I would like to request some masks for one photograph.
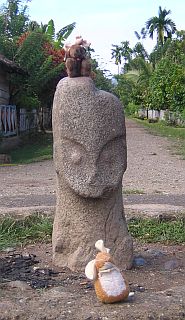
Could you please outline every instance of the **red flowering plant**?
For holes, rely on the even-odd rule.
[[[40,112],[45,107],[51,108],[54,94],[58,81],[67,75],[65,69],[65,65],[64,61],[65,55],[65,51],[63,47],[65,41],[71,33],[75,26],[75,23],[74,23],[63,28],[55,35],[54,23],[52,19],[47,25],[35,26],[37,27],[22,34],[17,41],[17,45],[16,62],[27,71],[28,76],[18,82],[17,78],[12,79],[12,85],[16,86],[17,90],[15,103],[20,107],[29,108],[35,108]]]
[[[60,63],[64,62],[65,54],[65,50],[62,48],[57,49],[55,48],[54,47],[51,43],[47,42],[45,43],[44,43],[43,47],[46,54],[47,55],[52,57],[52,61],[54,66],[59,65]]]
[[[30,34],[30,32],[28,31],[24,33],[18,38],[17,43],[17,45],[20,47]]]
[[[56,66],[64,62],[65,56],[65,50],[62,48],[55,48],[53,44],[48,41],[45,41],[43,44],[43,49],[46,56],[46,57],[51,56],[53,64],[53,66]],[[22,46],[24,42],[28,37],[28,36],[32,33],[28,31],[23,34],[18,38],[17,43],[18,47],[20,47]]]

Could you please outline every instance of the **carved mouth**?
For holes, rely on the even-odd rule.
[[[105,198],[109,197],[109,196],[114,190],[114,188],[110,187],[105,187],[101,185],[97,186],[93,185],[90,186],[86,186],[88,187],[82,190],[74,188],[74,192],[75,191],[81,196],[85,198]]]

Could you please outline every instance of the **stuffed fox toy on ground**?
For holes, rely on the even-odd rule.
[[[129,296],[129,286],[127,282],[124,278],[119,269],[115,266],[109,253],[109,249],[104,247],[103,240],[98,240],[94,246],[100,251],[96,256],[96,258],[88,263],[85,269],[85,273],[87,278],[94,281],[94,285],[97,298],[101,301],[105,303],[112,303],[124,300]]]

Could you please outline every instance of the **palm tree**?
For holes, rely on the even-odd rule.
[[[134,31],[134,32],[136,36],[139,41],[142,39],[145,39],[147,34],[147,31],[145,27],[143,27],[140,32],[140,33],[136,31]]]
[[[133,53],[134,57],[140,57],[144,59],[148,58],[148,54],[143,45],[141,42],[137,42],[133,49]]]
[[[176,31],[176,26],[174,22],[169,18],[167,17],[171,12],[169,9],[168,12],[165,8],[163,11],[160,5],[159,7],[158,16],[155,16],[149,19],[148,20],[146,23],[146,30],[147,30],[150,37],[151,38],[153,39],[154,32],[157,32],[157,42],[163,46],[165,41],[169,38],[173,37],[172,36]]]
[[[111,45],[116,49],[112,49],[112,59],[115,58],[115,63],[118,67],[118,75],[119,73],[119,65],[120,67],[122,60],[122,56],[124,59],[125,64],[129,62],[130,62],[133,51],[132,50],[129,46],[129,41],[123,41],[120,46],[116,45]]]
[[[115,48],[113,49],[112,50],[112,55],[111,59],[115,59],[115,63],[118,67],[118,76],[120,72],[119,73],[119,68],[121,64],[121,57],[122,59],[121,51],[121,47],[117,45],[113,45],[111,46]]]
[[[125,61],[125,63],[126,63],[130,62],[132,55],[133,52],[129,45],[129,41],[124,41],[122,42],[121,43],[121,54]]]

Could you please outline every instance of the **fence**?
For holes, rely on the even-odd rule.
[[[138,112],[138,116],[140,117],[144,117],[150,119],[156,119],[165,120],[166,111],[164,110],[159,110],[161,111],[150,109],[140,109]]]
[[[146,109],[140,109],[138,112],[138,116],[141,118],[154,119],[165,120],[178,125],[185,125],[185,121],[181,118],[180,114],[175,113],[168,110],[164,110]]]
[[[20,133],[25,132],[27,132],[37,128],[38,124],[37,117],[37,113],[35,109],[31,111],[28,112],[28,111],[24,109],[20,109],[19,122],[19,131]]]
[[[16,106],[8,105],[1,105],[0,108],[0,135],[5,136],[12,136],[17,134],[17,119],[16,110]]]
[[[37,113],[36,110],[32,110],[28,112],[26,109],[20,109],[20,110],[19,114],[16,110],[16,106],[12,105],[0,105],[0,136],[4,137],[13,136],[17,135],[19,133],[21,134],[25,132],[28,132],[34,129],[37,129],[38,125]]]

